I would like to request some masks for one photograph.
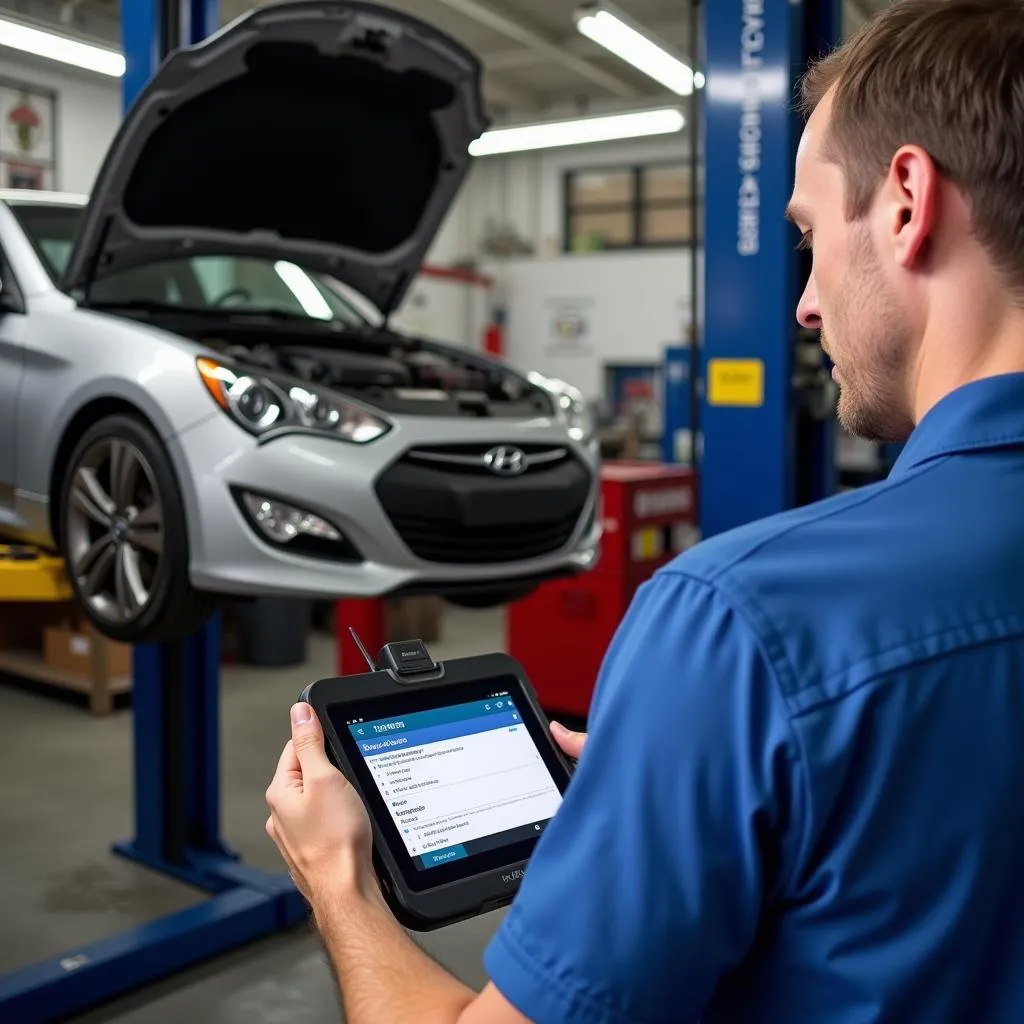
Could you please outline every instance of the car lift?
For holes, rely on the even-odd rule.
[[[133,710],[135,773],[135,837],[114,847],[116,853],[214,895],[200,904],[0,977],[0,1020],[12,1024],[45,1024],[66,1017],[253,940],[286,929],[308,919],[307,906],[287,875],[269,875],[244,867],[220,837],[220,763],[219,619],[215,616],[203,630],[179,644],[138,645],[133,652]],[[141,90],[162,58],[178,45],[200,41],[219,28],[218,0],[121,0],[122,31],[127,66],[123,86],[126,108]],[[22,591],[53,584],[31,582],[27,561],[19,566],[18,586]],[[41,560],[37,571],[52,575],[52,560]]]
[[[795,253],[797,236],[782,216],[793,182],[793,164],[801,127],[793,102],[797,78],[809,60],[822,54],[841,39],[841,3],[836,0],[702,0],[702,64],[707,79],[699,114],[705,164],[703,329],[697,354],[682,345],[667,349],[665,364],[665,458],[689,462],[690,437],[696,437],[701,535],[705,537],[827,496],[836,490],[834,405],[830,371],[823,363],[816,332],[800,332],[795,319],[796,304],[810,268],[808,254]]]

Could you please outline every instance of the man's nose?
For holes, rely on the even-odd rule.
[[[818,302],[818,294],[813,272],[809,277],[802,295],[798,303],[796,317],[800,325],[809,329],[817,329],[821,327],[821,315]]]

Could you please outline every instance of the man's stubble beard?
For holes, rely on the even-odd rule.
[[[867,229],[857,230],[852,238],[848,274],[836,300],[835,322],[842,335],[839,352],[833,352],[840,372],[839,397],[837,413],[840,424],[850,434],[877,443],[899,442],[905,440],[914,427],[906,395],[906,370],[912,339],[898,304],[883,275]],[[821,332],[823,345],[828,346],[828,337],[823,327]]]

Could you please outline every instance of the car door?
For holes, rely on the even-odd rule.
[[[5,258],[0,239],[0,528],[16,526],[14,507],[15,465],[17,448],[16,423],[17,399],[23,376],[25,334],[27,326],[23,296]]]

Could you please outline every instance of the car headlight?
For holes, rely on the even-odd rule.
[[[559,416],[566,424],[570,437],[581,442],[587,442],[593,437],[596,427],[594,416],[581,391],[564,381],[533,372],[528,375],[530,381],[548,392],[555,401]]]
[[[583,398],[582,394],[573,389],[575,395],[565,392],[558,396],[559,407],[566,422],[570,436],[575,440],[583,442],[590,440],[595,430],[595,421],[591,410]]]
[[[202,381],[213,398],[241,427],[258,436],[288,428],[319,432],[354,443],[367,443],[380,437],[390,429],[389,424],[365,409],[327,390],[293,383],[260,374],[246,373],[207,358],[199,358],[197,365]]]

